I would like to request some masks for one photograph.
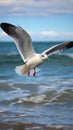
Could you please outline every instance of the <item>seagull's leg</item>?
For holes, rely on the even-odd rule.
[[[30,67],[28,67],[28,76],[30,76]]]
[[[34,71],[33,76],[37,75],[36,74],[36,71],[34,67]]]

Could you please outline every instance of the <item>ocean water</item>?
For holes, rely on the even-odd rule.
[[[66,51],[61,52],[57,53],[54,54],[49,57],[50,59],[49,61],[45,61],[42,65],[39,66],[40,71],[38,72],[37,73],[35,77],[31,76],[21,76],[16,74],[14,70],[16,66],[24,64],[20,56],[14,43],[12,42],[0,42],[0,122],[11,122],[26,123],[30,123],[52,125],[73,125],[73,48]],[[37,53],[40,53],[52,46],[56,44],[58,44],[61,42],[33,42],[34,49],[35,49]]]

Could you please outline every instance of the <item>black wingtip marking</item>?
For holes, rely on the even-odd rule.
[[[1,23],[1,27],[3,30],[4,31],[8,34],[10,33],[10,27],[11,25],[7,23]]]
[[[9,35],[12,36],[14,36],[14,33],[16,26],[13,25],[9,23],[1,23],[1,27],[3,30],[4,31]]]

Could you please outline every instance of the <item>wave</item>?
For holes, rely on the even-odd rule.
[[[65,65],[69,65],[69,64],[73,65],[73,54],[69,53],[66,54],[66,53],[61,54],[63,53],[56,53],[58,54],[54,54],[49,57],[50,61],[49,59],[49,63],[54,63],[54,65],[58,63],[59,64],[61,65],[63,62],[63,66],[65,63]]]
[[[1,52],[0,57],[0,64],[3,63],[12,63],[13,61],[13,63],[22,61],[22,59],[19,54],[14,52],[15,53],[2,54]],[[55,54],[54,54],[49,57],[51,61],[53,59],[54,59],[58,61],[62,61],[63,59],[68,60],[73,59],[73,54],[71,53],[66,54],[65,52],[65,54],[59,53]]]
[[[3,95],[6,95],[6,99],[2,98],[4,99],[1,99],[0,103],[3,104],[9,104],[11,105],[20,104],[24,105],[25,103],[34,104],[40,104],[38,105],[42,104],[53,103],[59,103],[57,104],[62,103],[68,102],[71,101],[69,102],[73,101],[73,88],[71,87],[72,88],[68,87],[67,88],[65,87],[49,88],[49,85],[46,90],[45,88],[43,91],[40,91],[40,87],[42,90],[41,86],[36,86],[36,84],[21,84],[23,83],[14,84],[1,82],[0,84],[0,88],[1,94],[4,93]],[[37,87],[36,89],[35,91],[35,87]],[[45,85],[44,88],[46,87]],[[38,89],[39,91],[36,90]]]
[[[51,91],[41,94],[32,95],[22,98],[18,98],[20,99],[16,102],[18,103],[22,102],[23,103],[33,103],[38,104],[42,103],[40,104],[45,103],[43,104],[48,103],[62,103],[66,102],[71,101],[73,100],[73,90],[69,89],[66,90],[61,93],[57,93],[56,91]]]
[[[66,55],[70,58],[73,59],[73,53],[70,53]]]
[[[58,56],[61,56],[65,58],[65,57],[73,59],[73,53],[57,53]]]
[[[54,58],[59,60],[61,58],[65,59],[63,58],[69,59],[73,59],[73,53],[56,53],[50,56],[52,59],[54,56]]]
[[[17,53],[9,53],[7,54],[0,54],[0,64],[3,63],[13,63],[18,62],[22,60],[19,54]]]
[[[55,103],[59,104],[67,102],[72,102],[73,100],[73,90],[67,89],[69,90],[67,90],[62,93],[58,94],[54,92],[51,92],[51,95],[50,92],[43,94],[37,94],[31,95],[24,97],[26,96],[22,97],[18,97],[10,99],[4,100],[0,103],[2,104],[8,104],[12,105],[19,104],[24,105],[28,103],[29,104],[38,104],[38,105],[42,104],[46,105],[47,104],[51,104],[49,103],[54,104]]]

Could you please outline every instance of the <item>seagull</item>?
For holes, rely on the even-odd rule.
[[[24,63],[23,65],[17,66],[15,70],[17,74],[23,75],[27,74],[29,77],[32,69],[34,70],[33,72],[33,76],[37,75],[36,74],[36,67],[42,64],[44,60],[48,60],[49,59],[48,57],[53,54],[53,53],[57,51],[66,50],[73,47],[73,41],[66,42],[59,44],[56,45],[46,50],[40,54],[36,53],[32,45],[32,41],[30,36],[22,27],[13,25],[9,23],[1,23],[0,26],[2,30],[14,39],[15,43],[16,46],[22,59],[23,59]]]

